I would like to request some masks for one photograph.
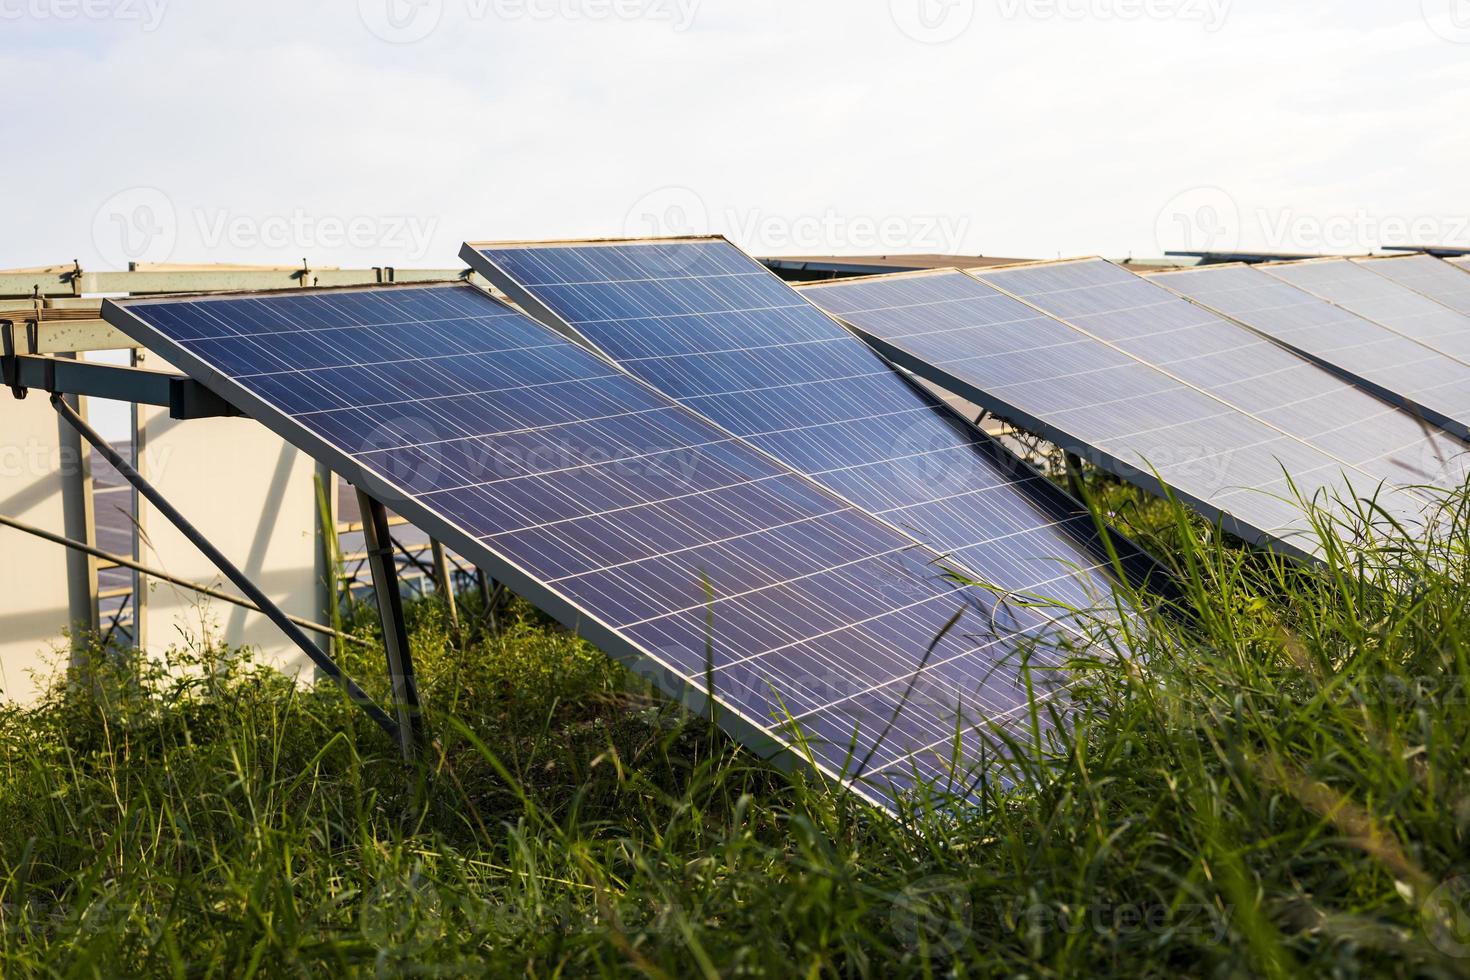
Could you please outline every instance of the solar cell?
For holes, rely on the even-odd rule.
[[[1270,275],[1462,361],[1470,364],[1470,319],[1465,316],[1346,259],[1260,266]]]
[[[1427,484],[1455,489],[1465,481],[1464,444],[1311,362],[1241,326],[1177,296],[1153,282],[1100,258],[973,272],[981,279],[1198,389],[1216,397],[1379,481],[1405,488]]]
[[[1218,313],[1243,324],[1353,378],[1388,399],[1464,438],[1470,437],[1470,366],[1270,276],[1256,267],[1218,266],[1155,274],[1151,280]]]
[[[888,808],[916,778],[947,779],[953,739],[967,733],[958,761],[975,764],[984,750],[971,728],[989,725],[1023,736],[1028,729],[1022,656],[1042,670],[1057,665],[1061,652],[1032,643],[1055,627],[1021,603],[954,584],[935,553],[714,426],[611,364],[470,286],[368,288],[106,302],[104,317],[491,574],[549,614],[697,708],[713,684],[716,721],[758,752],[792,754],[795,723],[818,770],[836,779],[862,778],[855,791]]]
[[[1197,510],[1244,538],[1304,555],[1311,554],[1303,517],[1283,469],[1305,496],[1350,494],[1343,473],[1371,489],[1376,480],[1185,383],[966,274],[950,271],[812,284],[803,293],[866,336],[889,358],[1146,488],[1160,490],[1154,474]],[[1418,512],[1419,503],[1401,499],[1401,510]]]
[[[1097,533],[1093,521],[986,436],[893,372],[871,349],[748,256],[723,239],[465,246],[463,257],[512,297],[560,328],[578,334],[633,374],[855,503],[912,533],[936,550],[952,556],[1004,590],[1043,595],[1075,608],[1112,607],[1110,580],[1090,543]]]
[[[1470,276],[1463,270],[1432,256],[1420,254],[1404,256],[1355,260],[1356,264],[1433,300],[1462,314],[1470,314]]]

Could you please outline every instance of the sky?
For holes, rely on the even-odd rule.
[[[1167,249],[1202,248],[1339,252],[1415,242],[1470,245],[1470,142],[1464,135],[1470,85],[1470,0],[858,0],[251,0],[0,0],[0,69],[3,73],[0,269],[80,261],[84,269],[125,268],[130,260],[457,268],[461,241],[721,232],[755,254],[946,252],[1024,257],[1156,255]]]

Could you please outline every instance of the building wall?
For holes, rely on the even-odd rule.
[[[33,673],[48,674],[55,665],[64,668],[70,657],[64,632],[70,624],[66,548],[14,529],[0,526],[0,697],[29,704],[41,690]],[[75,469],[79,464],[74,457],[62,461],[59,434],[60,420],[43,393],[33,393],[25,400],[12,399],[8,390],[0,389],[3,406],[0,410],[0,513],[57,534],[66,533],[61,489],[64,467]]]
[[[181,513],[285,611],[321,623],[322,558],[316,535],[317,511],[313,461],[252,420],[240,418],[171,420],[165,410],[145,409],[142,414],[142,472]],[[149,581],[144,601],[142,644],[151,654],[160,654],[172,646],[197,641],[208,632],[231,645],[248,645],[258,649],[261,660],[291,673],[310,667],[310,660],[264,615],[199,595],[163,582]],[[144,501],[142,519],[142,563],[180,577],[239,595],[238,591],[180,532]],[[162,367],[156,357],[147,366]]]

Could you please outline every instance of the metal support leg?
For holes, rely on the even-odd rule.
[[[357,495],[375,594],[381,618],[388,666],[398,720],[399,743],[406,760],[414,758],[424,739],[419,697],[403,611],[401,595],[386,509],[379,502],[358,488]]]
[[[94,430],[69,406],[60,394],[52,394],[51,403],[62,418],[105,457],[121,475],[197,548],[328,676],[340,684],[355,703],[389,734],[401,740],[400,726],[329,658],[318,647],[248,576],[232,563],[202,534],[155,488],[150,484],[99,434]]]
[[[322,623],[338,623],[340,614],[338,593],[341,583],[338,577],[341,572],[336,541],[337,514],[336,479],[331,470],[319,462],[316,466],[316,483],[321,492],[314,524],[316,543],[314,558],[317,574],[316,619]],[[323,653],[331,654],[330,638],[324,638],[322,642]]]
[[[90,452],[84,445],[78,433],[58,420],[60,450],[62,466],[62,498],[65,534],[75,540],[95,545],[94,504]],[[79,630],[74,636],[74,657],[79,648],[100,626],[97,570],[98,560],[85,554],[70,551],[67,556],[69,608],[70,623]],[[69,410],[76,412],[82,410],[80,396],[65,396]]]
[[[454,580],[443,543],[432,539],[431,544],[436,586],[445,604],[451,629],[457,635],[460,628],[455,592]]]
[[[475,566],[474,573],[481,605],[480,622],[488,626],[492,633],[498,632],[498,624],[496,616],[496,609],[500,596],[500,590],[493,578],[483,567]]]
[[[132,576],[133,594],[133,643],[136,648],[146,651],[151,640],[148,629],[149,577],[144,573],[135,569]],[[130,414],[133,452],[131,457],[135,470],[147,478],[149,413],[138,403],[133,401],[130,405]],[[145,558],[147,542],[147,511],[136,488],[132,490],[129,508],[133,523],[130,532],[132,543],[132,557],[135,562],[142,562]],[[138,348],[131,353],[131,366],[137,368],[145,367],[146,352]]]
[[[1072,496],[1085,503],[1085,486],[1083,480],[1083,463],[1080,457],[1068,451],[1065,455],[1065,464],[1067,472],[1068,486]]]

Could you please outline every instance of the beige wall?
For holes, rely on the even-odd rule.
[[[319,622],[320,549],[316,539],[317,510],[313,461],[254,421],[237,417],[172,421],[165,410],[146,409],[144,413],[143,475],[201,532],[287,612]],[[148,650],[156,654],[210,629],[228,644],[256,646],[263,661],[292,673],[311,664],[304,654],[264,615],[153,580],[146,591],[143,640]],[[182,578],[240,594],[184,536],[144,502],[142,563]],[[158,359],[149,357],[149,368],[164,367]]]
[[[33,701],[38,691],[32,672],[48,673],[53,665],[65,666],[69,656],[63,633],[69,624],[66,548],[0,525],[0,692],[5,698],[25,702]],[[58,434],[59,419],[43,392],[33,392],[26,400],[13,400],[7,388],[0,390],[0,513],[60,535],[65,533],[61,488],[62,467]]]
[[[323,567],[316,535],[315,463],[249,419],[170,420],[165,409],[144,409],[144,473],[180,511],[287,612],[320,622],[326,614],[318,608]],[[66,548],[0,525],[0,697],[25,703],[34,701],[47,677],[70,657],[65,632],[70,624]],[[57,415],[42,396],[14,401],[5,390],[0,416],[0,513],[59,534],[65,534]],[[209,631],[231,645],[255,646],[262,661],[292,673],[310,664],[305,655],[262,615],[146,577],[147,594],[142,622],[144,644],[153,655]],[[207,559],[144,501],[142,562],[188,580],[240,594]]]

